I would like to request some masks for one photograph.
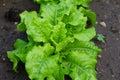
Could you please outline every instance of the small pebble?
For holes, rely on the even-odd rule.
[[[3,61],[5,61],[5,58],[3,58]]]
[[[100,24],[101,26],[106,27],[106,23],[104,22],[100,22]]]
[[[98,55],[98,58],[102,58],[102,56],[100,55]]]
[[[115,75],[112,75],[112,77],[115,77]]]
[[[19,24],[17,23],[19,22],[14,22],[15,25]]]
[[[3,2],[3,6],[6,6],[5,2],[4,4]]]
[[[119,40],[119,38],[116,38],[116,40]]]

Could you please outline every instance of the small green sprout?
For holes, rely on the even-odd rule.
[[[101,42],[105,43],[105,38],[103,34],[97,34],[96,39]]]

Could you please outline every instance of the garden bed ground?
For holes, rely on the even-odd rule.
[[[93,0],[93,1],[91,4],[91,9],[96,12],[97,15],[98,25],[96,25],[96,26],[97,33],[103,34],[105,37],[106,42],[105,44],[101,42],[95,41],[99,47],[103,48],[103,52],[99,55],[97,67],[96,67],[98,74],[97,73],[98,79],[99,80],[120,80],[120,58],[120,19],[120,0]],[[15,42],[16,38],[25,38],[25,34],[23,33],[18,32],[16,29],[16,25],[19,20],[18,14],[22,11],[27,10],[37,10],[38,8],[38,6],[31,1],[33,0],[0,0],[0,80],[29,80],[25,71],[23,67],[25,66],[19,68],[19,71],[20,72],[16,73],[12,70],[12,63],[10,63],[6,56],[6,52],[13,49],[13,43]],[[106,26],[100,23],[102,22],[106,24]],[[20,65],[22,65],[21,63]]]

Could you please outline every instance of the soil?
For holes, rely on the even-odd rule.
[[[98,57],[98,63],[96,67],[98,80],[120,80],[120,62],[119,64],[120,58],[120,18],[120,0],[93,0],[93,1],[90,5],[91,9],[97,14],[97,18],[98,24],[96,25],[96,29],[98,34],[103,34],[105,37],[105,43],[100,42],[95,40],[96,44],[101,48],[103,49],[103,51]],[[0,80],[29,80],[27,76],[27,73],[25,72],[23,64],[22,63],[18,64],[22,66],[23,67],[19,67],[19,69],[17,73],[15,73],[12,69],[12,64],[8,59],[6,55],[6,52],[13,49],[13,44],[17,38],[20,38],[25,39],[25,35],[26,36],[24,32],[18,32],[16,28],[16,26],[20,19],[18,14],[25,10],[38,10],[39,6],[31,1],[33,0],[0,0]]]

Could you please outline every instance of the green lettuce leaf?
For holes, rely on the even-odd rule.
[[[90,20],[91,25],[88,26],[92,27],[95,26],[97,22],[96,21],[96,14],[90,10],[85,10],[84,14],[87,16],[88,20],[89,22]]]
[[[68,20],[70,21],[68,23],[75,26],[78,25],[80,26],[78,27],[85,27],[86,26],[87,18],[83,16],[85,15],[82,13],[83,8],[79,8],[81,9],[76,10],[70,15]]]
[[[47,3],[51,4],[54,4],[59,2],[59,0],[33,0],[33,1],[38,3],[39,4],[49,4]]]
[[[70,42],[68,46],[67,44],[66,50],[67,49],[65,53],[63,53],[65,52],[61,53],[65,55],[64,59],[65,59],[64,63],[66,60],[66,64],[63,65],[67,66],[65,68],[66,74],[70,76],[72,79],[73,80],[89,80],[87,79],[92,80],[97,80],[96,76],[96,72],[95,69],[97,61],[96,59],[98,54],[101,50],[96,46],[93,44],[89,42],[83,41],[82,42],[77,40],[73,42],[70,44]],[[68,47],[70,48],[67,48]]]
[[[57,8],[59,6],[55,5],[43,5],[42,4],[41,9],[40,13],[41,11],[41,16],[45,19],[49,20],[51,23],[51,24],[56,25],[57,23],[57,13],[58,15]],[[49,12],[49,16],[48,14]]]
[[[82,5],[84,7],[88,7],[89,3],[93,0],[33,0],[33,1],[38,3],[39,4],[55,4],[56,2],[56,4],[60,2],[69,2],[70,4],[70,2],[75,4],[76,5]]]
[[[19,31],[23,31],[27,29],[27,26],[31,24],[34,19],[38,18],[38,14],[34,11],[32,12],[24,11],[24,12],[20,14],[21,21],[20,22],[17,26],[17,28]]]
[[[84,7],[89,7],[89,3],[93,0],[77,0],[74,2],[78,5],[82,5]]]
[[[90,50],[84,49],[82,50],[78,49],[76,50],[71,50],[68,55],[67,58],[71,63],[72,64],[71,68],[71,72],[69,74],[73,80],[89,80],[87,79],[92,80],[97,80],[96,77],[96,75],[95,66],[97,62],[96,58],[97,53],[93,51],[92,52],[96,53],[96,54],[92,54],[92,56],[88,55],[91,54]]]
[[[96,32],[94,27],[91,28],[87,29],[78,33],[75,33],[74,36],[75,38],[81,41],[90,41],[94,36],[95,38]]]
[[[26,32],[28,35],[28,39],[32,41],[39,42],[48,42],[49,40],[50,35],[52,31],[53,26],[48,22],[50,21],[47,21],[38,17],[37,13],[35,11],[29,12],[26,11],[22,13],[21,16],[21,20],[22,22],[18,25],[18,29],[20,29],[24,26],[22,25],[23,23],[26,27],[24,28],[26,28]]]
[[[66,50],[76,48],[74,49],[79,48],[85,48],[91,50],[97,51],[99,54],[101,52],[101,48],[100,50],[97,46],[94,46],[96,45],[92,43],[94,42],[87,41],[83,41],[75,40],[75,41],[70,43],[66,46]]]
[[[60,2],[59,4],[55,4],[41,5],[40,13],[42,18],[43,17],[45,19],[50,21],[52,25],[57,25],[58,21],[62,21],[62,19],[63,19],[65,15],[69,15],[72,10],[73,12],[73,9],[77,7],[73,6],[73,4],[72,3]],[[49,16],[48,14],[49,12]]]
[[[67,29],[66,31],[65,24],[63,23],[57,23],[59,24],[55,26],[53,32],[52,30],[51,39],[55,45],[56,44],[59,43],[65,39],[66,37]],[[61,35],[61,33],[62,33],[62,34]]]
[[[80,32],[85,30],[87,25],[87,21],[88,19],[86,15],[85,17],[85,9],[81,7],[82,8],[76,9],[74,9],[70,15],[66,15],[64,16],[62,21],[66,24],[67,31],[68,33],[67,34],[72,36],[77,33],[81,33]]]
[[[21,61],[24,63],[25,63],[26,59],[25,61],[27,53],[32,49],[33,45],[32,43],[28,43],[20,39],[17,39],[14,45],[15,49],[16,50],[10,51],[9,52],[8,50],[7,55],[11,62],[13,62],[13,66],[14,64],[13,68],[16,72],[17,70],[17,66],[20,60]]]
[[[13,64],[13,69],[16,73],[17,71],[18,62],[20,61],[19,58],[13,53],[16,53],[16,51],[7,51],[7,56],[9,59]]]
[[[50,76],[52,76],[52,75],[57,68],[58,68],[58,63],[57,65],[59,57],[58,55],[53,56],[55,55],[52,55],[54,51],[54,47],[53,47],[49,44],[47,43],[43,46],[35,46],[28,54],[26,58],[26,62],[25,66],[31,80],[43,80],[48,77],[51,78]],[[54,78],[53,76],[52,78]]]

